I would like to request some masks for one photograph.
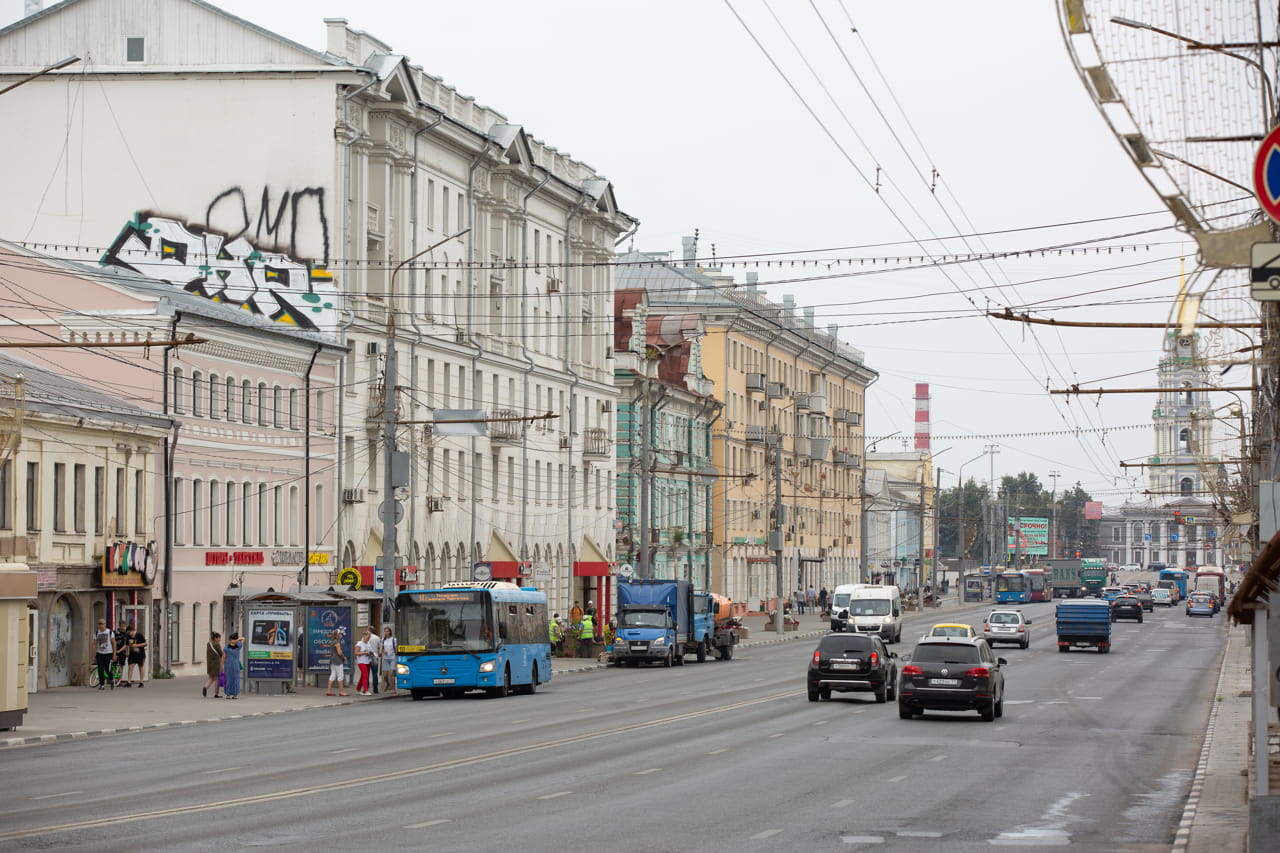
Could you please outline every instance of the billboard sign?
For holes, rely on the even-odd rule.
[[[1048,540],[1049,520],[1045,518],[1007,517],[1007,552],[1028,555],[1048,556]]]
[[[1101,520],[1102,516],[1102,502],[1098,501],[1086,501],[1084,504],[1084,518],[1087,520]]]
[[[295,613],[294,609],[256,607],[248,606],[245,611],[247,645],[245,678],[265,680],[271,679],[290,680],[294,679]]]

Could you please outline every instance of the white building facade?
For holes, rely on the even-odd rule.
[[[62,257],[97,260],[113,249],[130,262],[128,233],[201,239],[204,266],[239,265],[189,290],[289,325],[331,335],[350,348],[339,375],[333,576],[354,565],[368,584],[384,541],[377,509],[384,501],[383,380],[390,318],[397,354],[395,450],[408,454],[410,475],[396,536],[405,585],[470,579],[476,562],[489,562],[495,576],[528,578],[549,591],[555,606],[567,607],[580,555],[613,557],[612,457],[587,464],[583,451],[586,430],[613,432],[612,289],[610,265],[616,240],[636,223],[618,210],[610,182],[394,53],[389,44],[330,19],[326,51],[302,46],[197,0],[70,0],[0,31],[0,82],[42,69],[53,55],[83,57],[72,73],[49,73],[6,95],[6,106],[27,119],[0,127],[0,144],[27,154],[0,164],[9,202],[0,213],[0,236],[49,247]],[[430,427],[438,411],[477,410],[490,418],[554,418],[492,422],[485,437],[443,437]],[[63,140],[82,154],[62,158]]]

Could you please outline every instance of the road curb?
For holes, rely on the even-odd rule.
[[[1189,848],[1191,834],[1196,818],[1207,773],[1208,764],[1212,748],[1219,711],[1224,702],[1218,700],[1221,695],[1231,646],[1231,635],[1228,631],[1219,666],[1219,675],[1215,688],[1203,742],[1192,782],[1170,853],[1186,853]]]

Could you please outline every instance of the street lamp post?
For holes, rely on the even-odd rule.
[[[402,473],[396,463],[395,438],[397,422],[395,399],[397,381],[395,284],[398,273],[408,264],[438,247],[471,231],[469,226],[441,240],[402,261],[393,269],[389,282],[386,306],[385,348],[383,400],[383,501],[381,508],[383,527],[383,553],[379,562],[383,577],[382,590],[386,606],[393,600],[396,587],[395,568],[397,525],[400,507],[395,499],[396,480]]]

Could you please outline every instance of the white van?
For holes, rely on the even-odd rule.
[[[855,584],[837,586],[831,600],[831,630],[836,631],[855,631],[861,633],[879,633],[885,642],[900,642],[903,621],[900,591],[896,585]]]

